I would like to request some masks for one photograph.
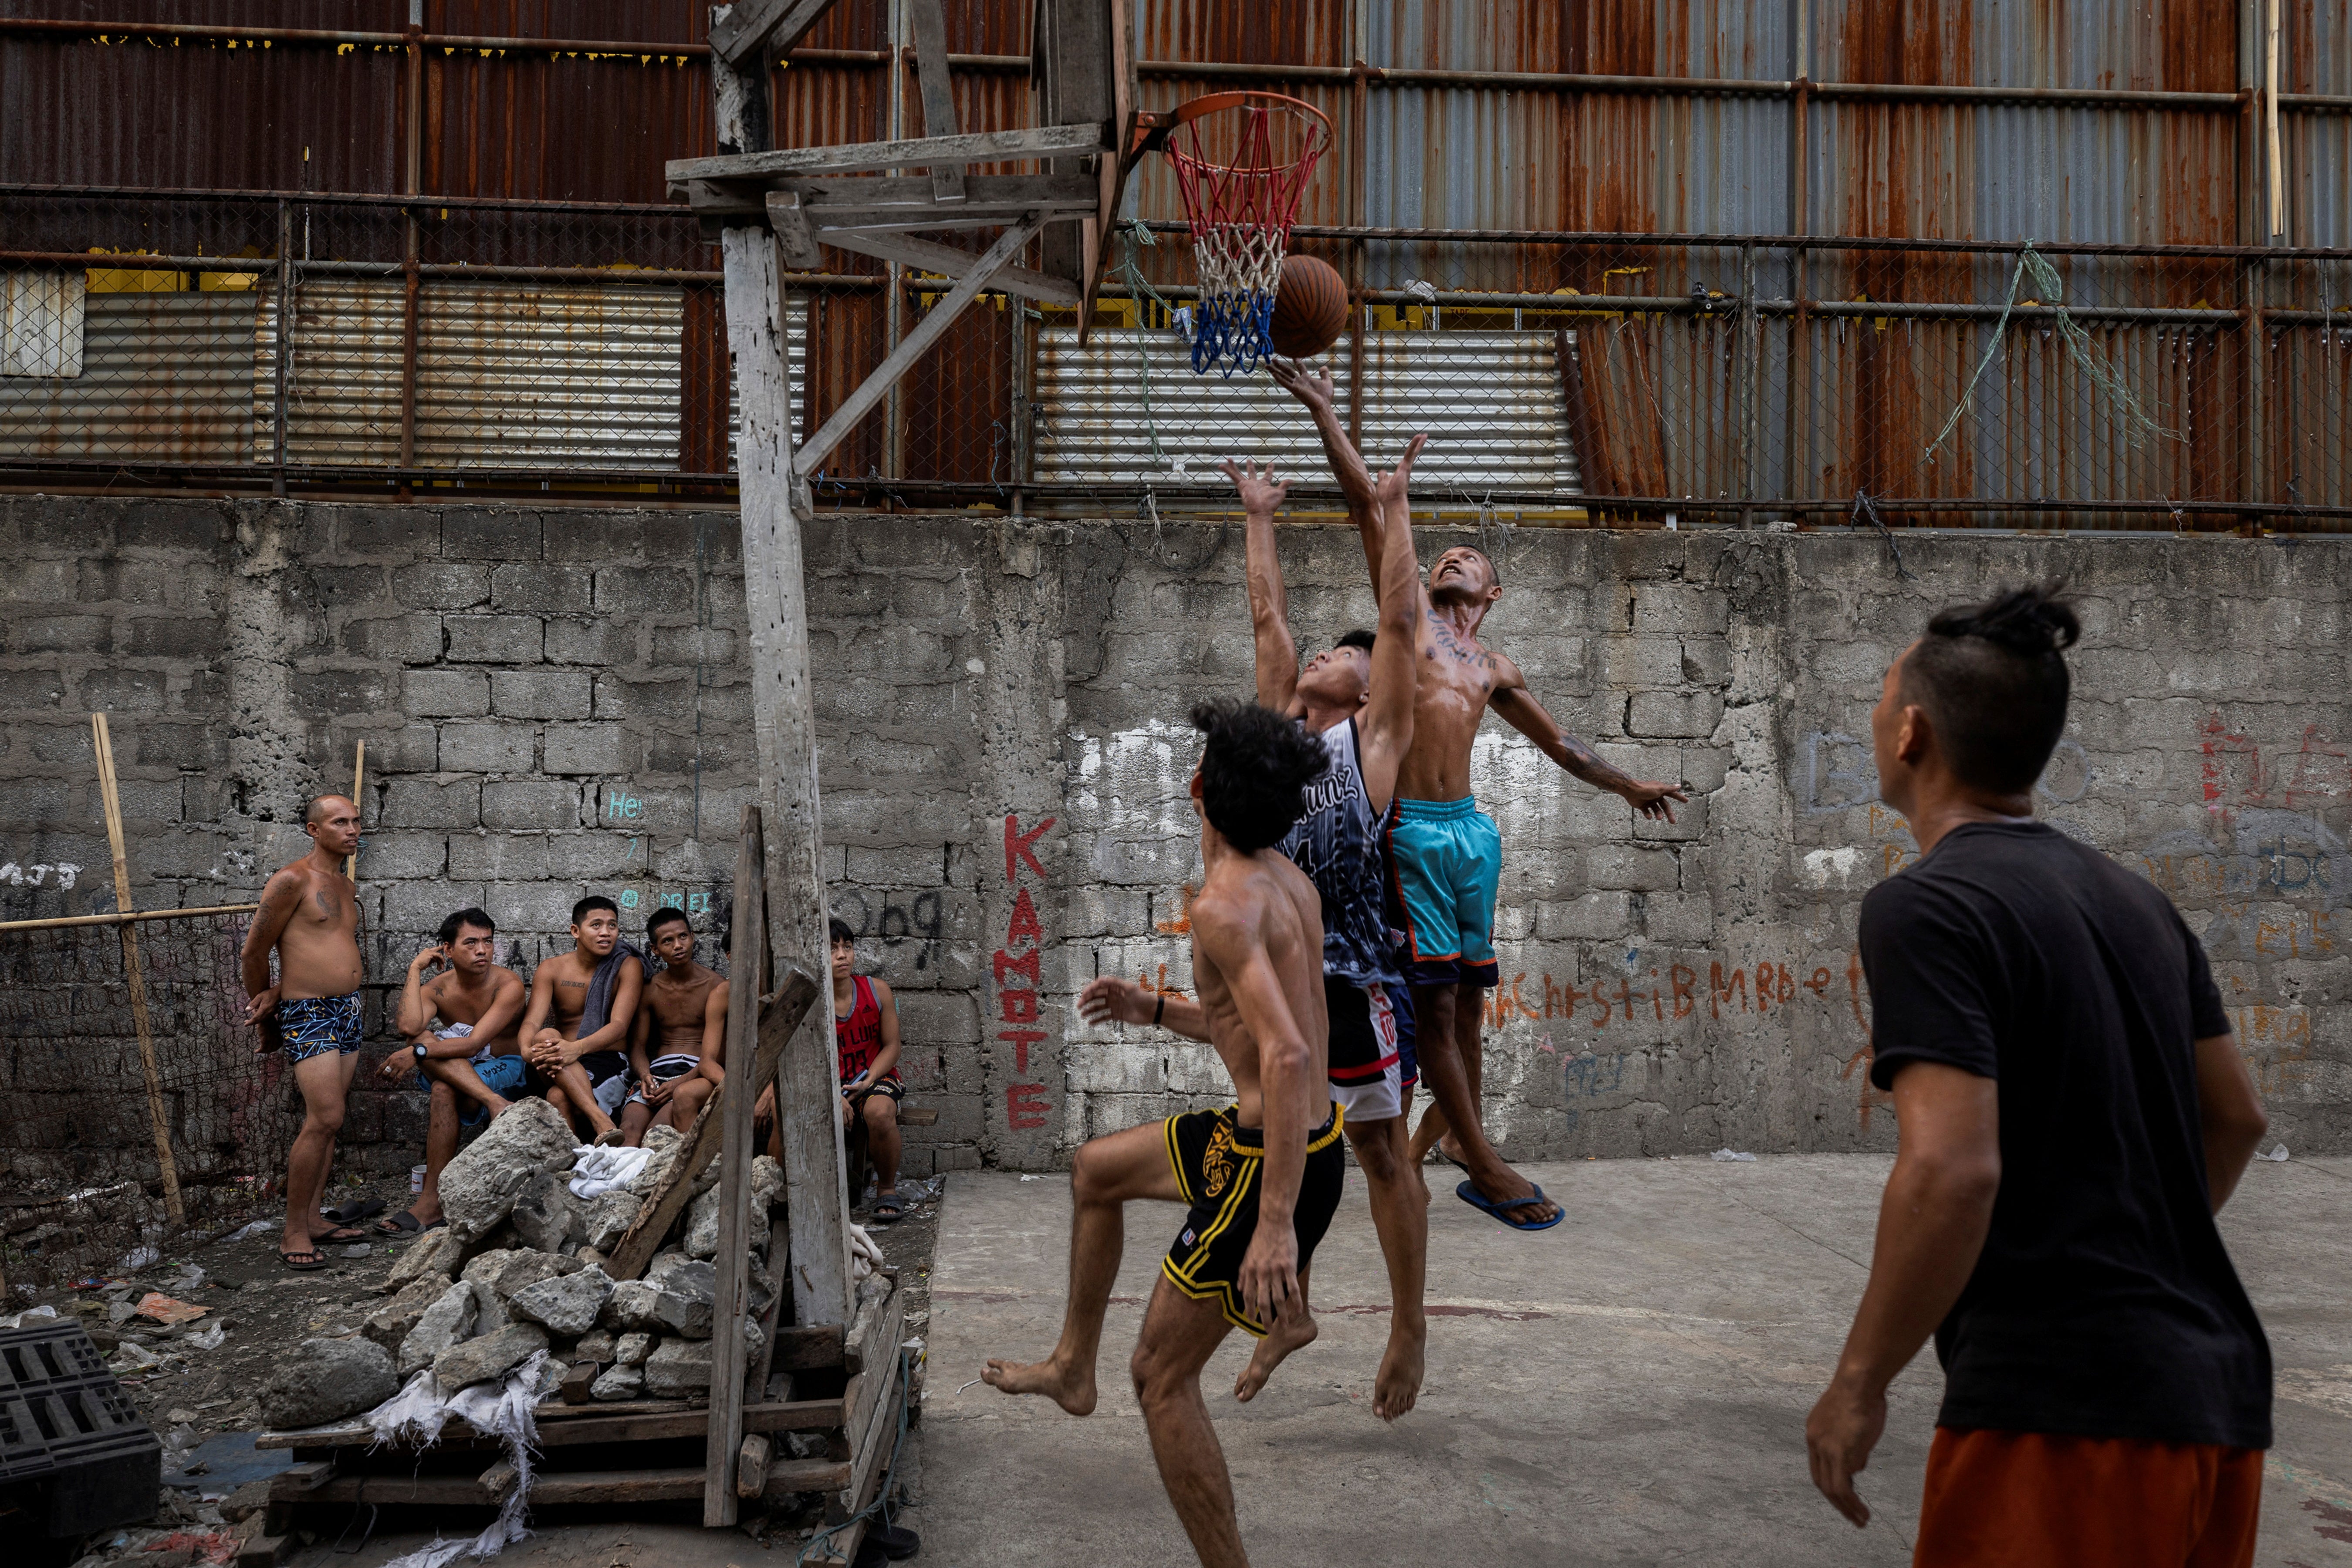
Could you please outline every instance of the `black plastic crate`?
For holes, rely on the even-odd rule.
[[[0,1498],[25,1510],[37,1528],[49,1536],[79,1535],[147,1519],[155,1511],[161,1482],[161,1445],[79,1326],[60,1324],[0,1332]]]

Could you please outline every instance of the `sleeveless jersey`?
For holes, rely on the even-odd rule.
[[[848,1016],[835,1015],[839,1083],[847,1084],[866,1071],[881,1049],[880,1013],[869,977],[854,976],[854,1005]],[[887,1077],[897,1079],[895,1069]]]
[[[1305,811],[1278,847],[1312,879],[1320,893],[1326,974],[1359,984],[1392,984],[1402,979],[1385,914],[1386,871],[1381,821],[1371,813],[1360,769],[1356,722],[1351,719],[1328,728],[1318,736],[1329,759],[1326,773],[1303,791]]]

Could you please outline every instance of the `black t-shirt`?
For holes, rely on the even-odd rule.
[[[1871,890],[1862,908],[1859,943],[1874,1010],[1874,1083],[1885,1089],[1909,1061],[1939,1061],[1997,1080],[2001,1175],[1989,1236],[1970,1279],[1935,1338],[1948,1382],[1939,1425],[2261,1448],[2272,1443],[2270,1348],[2210,1213],[2192,1041],[2231,1031],[2201,947],[2161,890],[2043,824],[1971,824],[1953,830],[1921,861]]]

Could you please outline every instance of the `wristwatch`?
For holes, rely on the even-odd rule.
[[[416,1042],[413,1047],[414,1055],[416,1061],[421,1065],[428,1058],[428,1047],[424,1042]]]

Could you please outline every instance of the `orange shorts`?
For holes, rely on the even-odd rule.
[[[1937,1426],[1931,1447],[1914,1568],[2248,1568],[2254,1558],[2264,1455],[2258,1449]]]

